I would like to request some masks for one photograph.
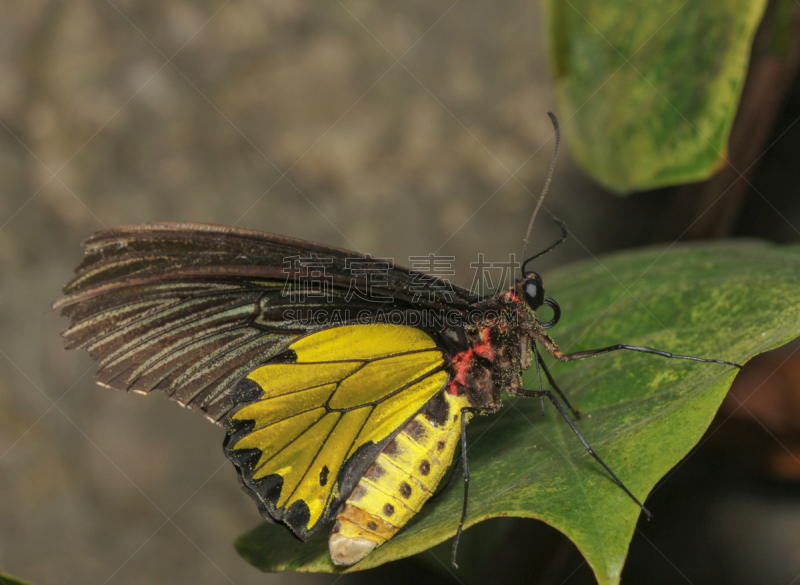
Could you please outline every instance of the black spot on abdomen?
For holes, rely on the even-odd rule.
[[[419,470],[422,475],[427,476],[430,472],[430,463],[428,460],[424,460],[420,463],[419,468]]]
[[[349,502],[359,502],[366,494],[366,490],[363,485],[357,484],[348,499]]]
[[[404,432],[414,439],[418,441],[422,439],[426,434],[425,428],[416,420],[413,420],[405,427]]]
[[[384,469],[378,462],[373,462],[371,466],[367,470],[364,475],[365,478],[373,480],[377,480],[386,473]]]
[[[411,487],[408,483],[404,482],[402,482],[399,490],[401,495],[405,498],[409,498],[412,492],[412,488]]]
[[[383,508],[383,512],[387,517],[393,515],[395,510],[394,511],[394,507],[390,503],[386,503]]]
[[[398,449],[398,445],[394,439],[391,439],[393,440],[389,442],[386,447],[385,447],[383,452],[390,456],[397,453]]]

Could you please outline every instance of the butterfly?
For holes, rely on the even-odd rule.
[[[100,366],[95,379],[101,386],[146,394],[158,390],[183,405],[199,411],[226,430],[223,450],[235,467],[242,489],[251,496],[266,521],[284,523],[299,539],[309,540],[333,522],[328,544],[334,564],[352,566],[395,535],[435,492],[460,446],[465,484],[463,509],[452,552],[455,566],[457,543],[467,516],[469,476],[465,427],[473,415],[497,412],[502,393],[550,400],[586,448],[621,489],[649,515],[648,511],[588,444],[574,420],[579,418],[548,370],[541,349],[560,361],[572,361],[621,350],[741,367],[733,362],[674,354],[651,348],[620,344],[593,350],[565,354],[547,332],[561,318],[558,302],[546,296],[542,279],[526,265],[566,240],[567,228],[560,221],[561,239],[523,262],[520,276],[511,287],[486,298],[442,280],[371,256],[279,235],[232,227],[190,223],[150,223],[103,230],[83,242],[87,256],[55,305],[72,323],[63,335],[66,348],[85,348]],[[539,382],[537,389],[525,389],[521,373],[534,364]],[[541,321],[536,313],[545,306],[553,313],[549,321]],[[552,390],[544,390],[540,373],[544,372]]]

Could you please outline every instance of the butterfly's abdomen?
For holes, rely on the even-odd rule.
[[[337,517],[329,542],[331,557],[335,565],[348,566],[360,561],[373,550],[393,537],[420,509],[431,496],[450,464],[460,437],[462,408],[470,405],[465,397],[444,394],[449,406],[449,414],[441,425],[419,412],[381,452],[353,490]]]

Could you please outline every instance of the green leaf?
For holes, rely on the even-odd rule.
[[[4,572],[0,572],[0,585],[31,585],[29,582],[18,579]]]
[[[775,247],[755,240],[728,243],[655,248],[616,254],[565,268],[545,279],[546,292],[562,305],[562,321],[550,333],[566,352],[624,343],[654,347],[677,353],[743,362],[752,356],[784,344],[800,335],[800,247]],[[617,583],[640,510],[609,478],[552,408],[542,418],[538,399],[507,399],[505,408],[495,415],[475,417],[468,430],[471,476],[468,526],[494,516],[516,516],[541,519],[566,534],[580,548],[602,585]],[[598,453],[640,499],[696,444],[712,420],[737,371],[728,366],[667,359],[658,356],[622,351],[579,362],[554,364],[550,371],[583,415],[578,425]],[[341,571],[330,564],[325,536],[304,544],[291,537],[284,527],[264,524],[237,540],[236,547],[247,560],[264,571]],[[423,551],[454,536],[460,514],[463,490],[457,481],[394,538],[349,570],[361,570]],[[535,388],[535,371],[526,374],[528,388]]]
[[[723,164],[730,132],[746,74],[753,37],[764,11],[766,0],[724,0],[717,2],[674,0],[644,3],[634,0],[593,1],[589,0],[549,0],[545,1],[549,51],[559,113],[573,155],[594,178],[611,189],[626,192],[705,179]]]

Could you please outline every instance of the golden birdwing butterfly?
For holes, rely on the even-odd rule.
[[[268,521],[285,523],[296,536],[306,541],[335,519],[329,542],[333,562],[351,566],[392,537],[430,498],[453,459],[460,438],[465,446],[465,427],[472,413],[492,413],[500,407],[501,394],[549,398],[589,449],[567,410],[578,416],[551,378],[536,344],[563,362],[623,349],[685,359],[733,364],[624,345],[564,355],[545,331],[559,320],[558,304],[546,296],[540,275],[526,270],[511,288],[486,299],[440,280],[360,254],[282,236],[223,226],[183,223],[151,223],[103,230],[84,242],[87,256],[55,306],[72,321],[63,337],[67,348],[86,348],[100,366],[95,378],[102,386],[143,393],[160,390],[179,403],[200,411],[227,430],[224,449],[236,468],[242,486]],[[554,391],[523,389],[521,373],[533,363],[545,373]],[[368,274],[381,265],[383,278],[364,289],[353,274]],[[550,322],[541,323],[534,312],[543,305],[555,311]],[[641,506],[613,472],[590,450],[616,483]],[[468,510],[466,493],[459,534]]]
[[[65,296],[54,304],[72,323],[63,335],[66,348],[86,348],[100,366],[95,378],[102,386],[143,393],[159,390],[227,429],[223,450],[236,467],[240,483],[268,521],[285,523],[298,538],[308,540],[335,519],[328,543],[333,563],[346,566],[356,563],[399,531],[432,495],[452,461],[460,439],[465,483],[464,504],[453,547],[452,563],[467,514],[469,475],[465,429],[470,416],[499,410],[502,390],[513,396],[548,398],[609,476],[646,514],[650,514],[584,439],[570,414],[579,418],[549,373],[538,346],[562,362],[623,350],[742,367],[731,362],[678,355],[650,348],[622,344],[565,355],[545,331],[560,319],[560,306],[546,295],[541,277],[525,266],[566,239],[566,226],[559,221],[563,235],[552,246],[522,262],[520,277],[509,289],[484,298],[440,279],[361,254],[282,236],[232,227],[187,223],[156,223],[126,226],[102,231],[85,241],[86,258],[64,289]],[[523,389],[522,372],[535,364],[539,389]],[[544,305],[554,312],[549,322],[539,322],[535,312]],[[553,390],[542,388],[542,371]]]

